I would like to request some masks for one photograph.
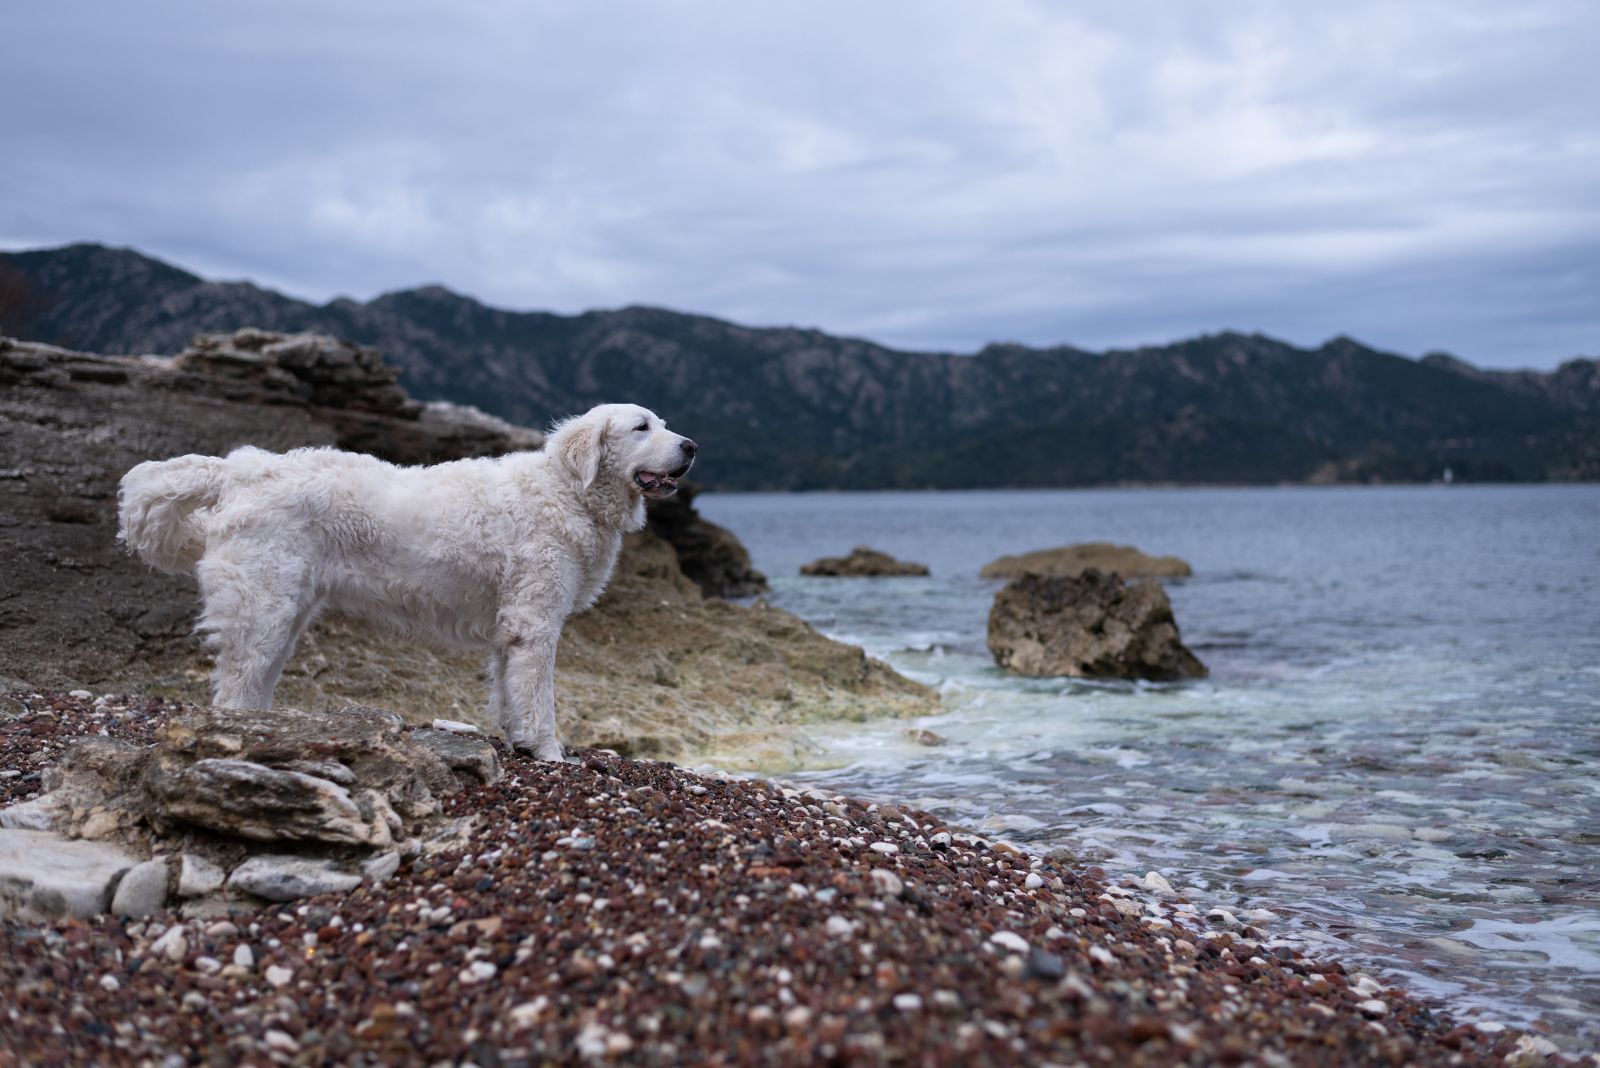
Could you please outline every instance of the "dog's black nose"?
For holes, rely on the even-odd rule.
[[[692,458],[696,455],[698,446],[692,439],[684,438],[680,443],[680,447],[685,455]]]

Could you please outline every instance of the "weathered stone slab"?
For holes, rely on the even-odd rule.
[[[158,819],[187,824],[257,841],[306,841],[385,847],[392,839],[386,821],[365,812],[345,788],[328,780],[298,772],[276,769],[249,760],[206,758],[189,764],[163,759],[151,767],[147,781]]]
[[[228,880],[229,888],[274,901],[288,901],[325,893],[349,891],[359,885],[362,877],[348,871],[336,862],[288,855],[267,855],[250,858],[234,870]]]
[[[68,917],[87,918],[107,912],[117,881],[140,860],[110,844],[67,839],[48,831],[0,829],[0,917],[31,921],[50,920]]]

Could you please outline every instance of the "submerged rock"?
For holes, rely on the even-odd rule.
[[[927,566],[919,563],[898,560],[886,553],[864,546],[855,546],[847,557],[826,557],[802,566],[800,570],[801,575],[839,577],[922,576],[930,574]]]
[[[1076,577],[1048,577],[1025,573],[997,592],[988,621],[988,645],[998,665],[1020,675],[1169,680],[1204,677],[1208,669],[1182,644],[1166,593],[1155,582],[1125,583],[1117,576],[1090,569]]]
[[[1026,573],[1049,576],[1074,577],[1091,568],[1129,578],[1144,577],[1185,577],[1192,574],[1192,568],[1187,562],[1175,556],[1152,556],[1133,547],[1105,542],[1088,542],[1000,557],[981,568],[980,576],[986,578],[1014,578]]]

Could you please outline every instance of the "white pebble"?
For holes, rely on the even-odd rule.
[[[1031,872],[1026,876],[1025,883],[1025,888],[1031,890],[1039,889],[1045,885],[1045,881],[1040,875],[1035,872]]]
[[[266,1046],[271,1049],[286,1053],[293,1053],[299,1051],[299,1042],[286,1032],[276,1029],[268,1029],[263,1036]]]
[[[481,733],[477,726],[463,722],[444,719],[434,719],[430,725],[433,729],[452,733],[469,734],[477,734]]]
[[[1168,880],[1159,873],[1151,870],[1143,877],[1142,885],[1145,890],[1157,893],[1172,894],[1174,891]]]
[[[461,970],[458,976],[458,980],[465,985],[470,985],[493,978],[498,969],[493,963],[481,960],[475,960],[470,963],[467,968]]]
[[[1377,999],[1368,999],[1359,1003],[1357,1007],[1361,1012],[1374,1017],[1386,1015],[1389,1010],[1385,1002]]]
[[[74,699],[87,700],[94,696],[91,691],[80,689],[70,690],[68,695]]]
[[[549,1005],[549,1001],[547,997],[541,995],[530,1001],[521,1003],[513,1007],[508,1011],[507,1018],[510,1025],[513,1029],[520,1029],[532,1026]]]
[[[898,853],[900,849],[896,843],[886,842],[875,842],[870,844],[869,848],[873,851],[886,855]]]
[[[181,961],[189,949],[185,927],[178,925],[169,929],[151,944],[150,951],[171,961]]]
[[[99,981],[101,988],[108,992],[115,992],[119,990],[121,985],[118,979],[108,974],[101,977]],[[88,696],[86,691],[84,696]]]
[[[886,869],[877,868],[869,871],[869,877],[879,895],[898,898],[904,891],[904,881],[896,874]]]
[[[253,969],[255,962],[253,951],[248,945],[241,944],[235,948],[233,955],[233,964],[246,969]]]
[[[1004,948],[1017,953],[1026,953],[1029,948],[1029,943],[1017,934],[1007,931],[999,931],[990,936],[990,941]]]
[[[849,919],[836,915],[828,917],[825,927],[827,933],[834,937],[847,937],[854,931],[854,925]]]
[[[901,1011],[909,1013],[921,1011],[923,1004],[922,999],[916,993],[903,993],[896,995],[893,999],[894,1006]]]
[[[293,978],[293,973],[291,969],[276,965],[268,967],[265,971],[265,977],[268,983],[275,988],[281,988],[288,984]]]

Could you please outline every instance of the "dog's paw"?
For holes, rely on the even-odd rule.
[[[572,758],[565,756],[562,749],[558,744],[553,747],[543,746],[538,743],[521,741],[512,741],[511,746],[514,752],[524,756],[543,761],[572,762]]]

